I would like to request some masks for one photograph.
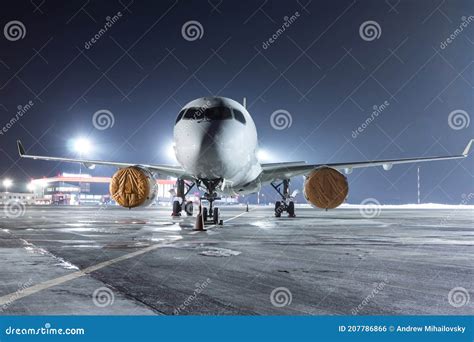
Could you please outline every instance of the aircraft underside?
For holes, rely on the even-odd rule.
[[[193,202],[186,199],[186,197],[194,187],[202,189],[203,193],[200,198],[201,202],[199,208],[198,220],[202,217],[203,223],[224,224],[219,218],[219,209],[214,206],[214,201],[219,200],[221,195],[227,195],[234,196],[251,194],[259,191],[262,185],[259,177],[254,180],[241,185],[231,186],[227,182],[222,179],[198,179],[194,181],[186,181],[182,179],[177,179],[176,186],[176,198],[173,202],[173,207],[172,216],[181,216],[182,210],[189,216],[193,216]],[[295,217],[295,208],[294,203],[290,194],[290,178],[284,180],[270,183],[282,199],[275,202],[275,217],[281,217],[282,213],[287,212],[289,217]],[[203,201],[208,203],[209,206],[203,205]]]

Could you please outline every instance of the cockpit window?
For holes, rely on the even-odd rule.
[[[205,118],[211,120],[221,120],[232,119],[232,114],[230,108],[221,106],[223,107],[217,107],[207,108],[204,113]]]
[[[188,108],[185,115],[184,114],[184,119],[190,120],[202,118],[202,114],[203,110],[202,108],[195,107],[191,107],[189,108]]]
[[[227,107],[221,106],[219,107],[213,107],[209,108],[203,107],[191,107],[187,109],[184,115],[183,119],[190,120],[221,120],[232,119],[231,109]]]
[[[176,122],[177,123],[181,120],[186,110],[187,109],[183,109],[182,112],[181,110],[177,117]]]
[[[236,109],[233,109],[234,116],[236,120],[244,124],[246,124],[246,121],[244,116],[243,113]]]

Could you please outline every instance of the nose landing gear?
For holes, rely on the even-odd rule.
[[[201,203],[202,211],[198,217],[198,219],[202,219],[204,224],[209,223],[222,225],[223,221],[219,219],[219,210],[217,207],[213,207],[213,202],[218,199],[220,199],[215,191],[216,187],[221,183],[221,179],[209,180],[198,180],[197,183],[187,183],[182,179],[178,179],[176,182],[176,188],[177,192],[176,197],[180,199],[173,201],[172,217],[177,217],[181,216],[181,213],[184,209],[188,217],[193,215],[193,201],[186,201],[186,196],[195,185],[199,187],[201,183],[205,186],[206,190],[201,200],[207,200],[209,203],[209,207],[204,207]]]
[[[223,221],[219,219],[219,210],[217,207],[213,207],[213,202],[218,199],[220,199],[215,191],[216,187],[217,187],[221,180],[217,179],[218,180],[202,180],[202,182],[208,191],[203,195],[202,200],[207,200],[209,203],[209,208],[203,207],[203,217],[204,223],[210,223],[217,225],[217,224],[222,225]],[[213,221],[208,222],[208,219]]]
[[[281,195],[282,201],[275,201],[275,217],[281,217],[281,214],[286,211],[288,213],[288,217],[296,217],[295,212],[295,208],[294,203],[291,199],[291,197],[289,192],[289,188],[290,180],[285,178],[280,184],[271,183],[272,187]]]
[[[214,224],[221,224],[219,220],[219,209],[216,207],[213,208],[213,200],[210,200],[206,198],[202,198],[208,200],[210,204],[209,206],[209,210],[205,206],[203,209],[203,219],[205,223],[211,223],[207,221],[209,220],[208,219]]]

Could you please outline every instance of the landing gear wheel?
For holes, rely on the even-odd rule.
[[[208,210],[205,206],[202,210],[203,221],[206,222],[208,218]]]
[[[182,210],[180,202],[176,200],[177,201],[173,201],[172,214],[172,216],[178,217],[176,216],[181,216],[181,210]]]
[[[188,201],[187,203],[186,201],[185,207],[185,211],[188,217],[189,216],[193,216],[193,203],[192,201]]]
[[[275,204],[275,217],[281,217],[282,208],[280,207],[282,206],[280,201],[276,201]]]
[[[287,208],[288,216],[291,217],[296,217],[295,212],[294,202],[292,201],[290,201]]]
[[[213,222],[214,224],[218,224],[219,222],[219,210],[218,208],[214,208],[213,211]]]
[[[275,189],[282,199],[282,201],[275,201],[275,217],[281,217],[282,212],[286,211],[288,213],[288,217],[295,217],[295,208],[294,203],[292,200],[292,195],[290,195],[290,188],[289,190],[290,180],[288,179],[284,179],[279,183],[270,182],[271,186]]]

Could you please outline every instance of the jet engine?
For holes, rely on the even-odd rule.
[[[121,206],[130,208],[150,205],[156,197],[158,192],[158,186],[152,172],[145,168],[138,166],[133,166],[120,169],[112,176],[109,188],[110,196]]]
[[[304,195],[307,201],[319,208],[326,209],[330,209],[338,207],[346,199],[348,192],[348,183],[346,177],[338,171],[332,168],[327,167],[324,167],[313,170],[307,177],[304,184]]]

